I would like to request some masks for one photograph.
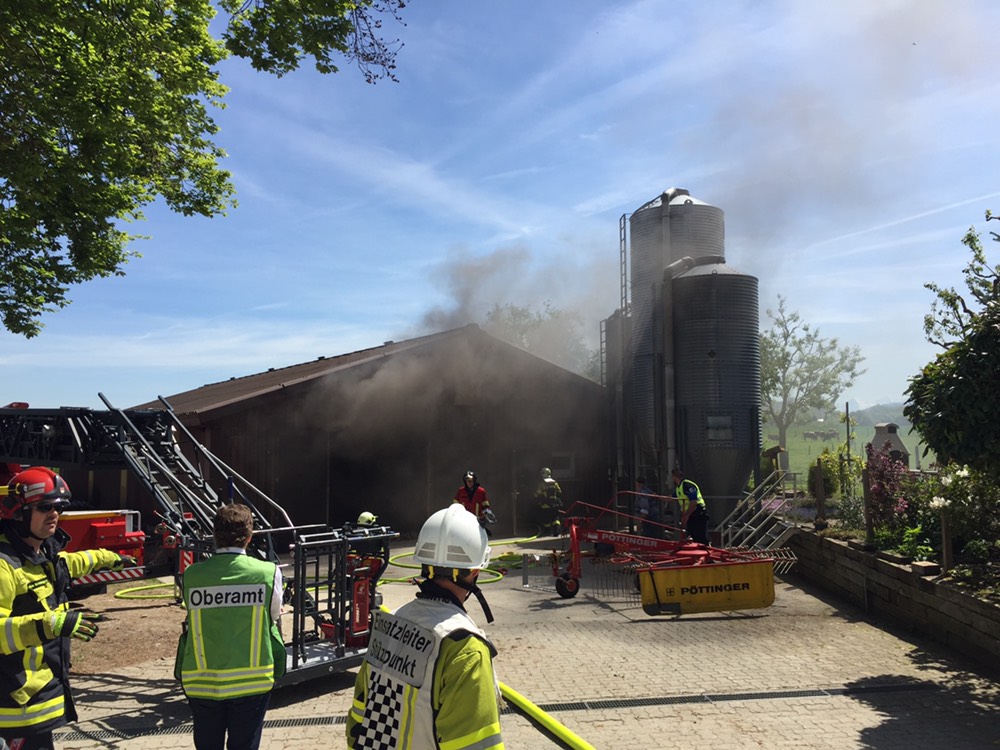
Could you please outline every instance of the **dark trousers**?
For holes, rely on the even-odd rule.
[[[54,750],[53,735],[50,731],[23,737],[16,737],[8,735],[0,736],[0,750]]]
[[[252,696],[223,700],[212,700],[188,697],[193,719],[194,741],[196,750],[259,750],[264,719],[270,696],[269,692]],[[228,732],[228,744],[226,738]]]
[[[706,510],[700,506],[691,513],[687,520],[686,527],[686,531],[689,537],[695,542],[707,545],[709,544],[708,526],[709,522],[709,518]]]

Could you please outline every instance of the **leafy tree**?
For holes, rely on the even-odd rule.
[[[760,335],[762,405],[766,415],[778,430],[779,444],[786,445],[787,431],[792,425],[805,419],[814,410],[832,412],[839,397],[865,370],[858,370],[863,360],[858,347],[843,347],[836,338],[828,339],[821,337],[818,331],[802,321],[800,315],[787,309],[785,299],[779,295],[777,312],[767,309],[767,315],[772,319],[772,327]]]
[[[924,327],[928,340],[945,350],[910,380],[904,414],[921,436],[929,451],[933,451],[942,463],[956,462],[1000,478],[1000,425],[995,417],[1000,404],[1000,392],[997,388],[997,374],[1000,370],[1000,266],[989,267],[979,234],[971,228],[962,240],[973,256],[963,272],[968,293],[965,297],[951,288],[944,289],[931,282],[924,286],[937,295],[930,314],[925,316]],[[987,221],[997,218],[986,212]],[[1000,240],[1000,236],[991,232],[994,241]]]
[[[218,0],[229,21],[216,39],[209,26],[216,12],[209,0],[20,0],[0,4],[0,319],[9,331],[31,337],[41,331],[40,314],[68,304],[68,287],[100,276],[123,275],[123,265],[136,254],[126,248],[137,237],[121,229],[123,223],[142,219],[142,208],[159,197],[180,214],[214,216],[235,205],[230,174],[217,166],[224,153],[211,139],[219,130],[209,114],[209,107],[222,107],[226,90],[214,67],[230,53],[248,59],[254,68],[280,76],[296,69],[309,56],[323,74],[337,70],[331,59],[335,53],[356,64],[369,82],[393,75],[397,45],[379,39],[382,15],[397,17],[404,0]]]
[[[498,338],[521,348],[535,355],[599,382],[599,362],[598,353],[589,350],[584,343],[581,333],[582,322],[578,316],[552,307],[550,302],[546,301],[541,311],[528,307],[509,304],[502,305],[496,304],[488,314],[484,329]]]

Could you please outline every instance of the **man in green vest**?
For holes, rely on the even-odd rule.
[[[277,624],[281,614],[282,578],[278,565],[247,555],[246,550],[252,536],[253,520],[249,506],[232,503],[219,508],[213,530],[216,550],[213,556],[188,567],[183,573],[183,593],[187,616],[178,648],[175,675],[181,682],[192,712],[195,746],[197,750],[224,750],[228,733],[228,750],[257,750],[260,744],[264,719],[270,695],[276,680],[285,673],[287,653]]]

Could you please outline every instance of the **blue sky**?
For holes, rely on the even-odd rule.
[[[182,218],[154,205],[131,231],[147,235],[124,278],[102,279],[73,289],[71,306],[45,316],[42,335],[30,340],[0,332],[0,398],[37,406],[100,406],[99,391],[120,407],[216,381],[378,345],[448,326],[481,321],[494,303],[551,305],[579,313],[596,348],[599,322],[619,306],[618,219],[674,185],[726,211],[727,263],[760,278],[761,325],[780,295],[823,335],[862,349],[867,371],[844,396],[862,406],[902,399],[908,379],[938,352],[923,339],[922,320],[934,299],[923,283],[958,286],[969,255],[959,241],[971,224],[985,232],[984,211],[1000,212],[1000,44],[1000,6],[990,0],[684,3],[583,1],[562,2],[437,0],[408,4],[404,27],[388,23],[387,36],[400,36],[398,83],[367,84],[350,65],[330,77],[303,70],[279,80],[255,73],[239,60],[222,66],[228,106],[215,114],[240,203],[225,218]]]

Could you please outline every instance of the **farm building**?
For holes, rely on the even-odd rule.
[[[180,419],[200,442],[280,505],[296,524],[321,523],[339,526],[367,509],[404,534],[414,534],[429,514],[451,502],[466,469],[473,469],[486,489],[498,518],[497,535],[533,533],[529,511],[541,468],[550,466],[568,501],[606,502],[609,498],[607,403],[602,386],[492,337],[474,324],[458,329],[240,377],[165,397]],[[129,507],[137,507],[136,488],[129,488]],[[163,408],[160,402],[150,402],[134,408]]]

